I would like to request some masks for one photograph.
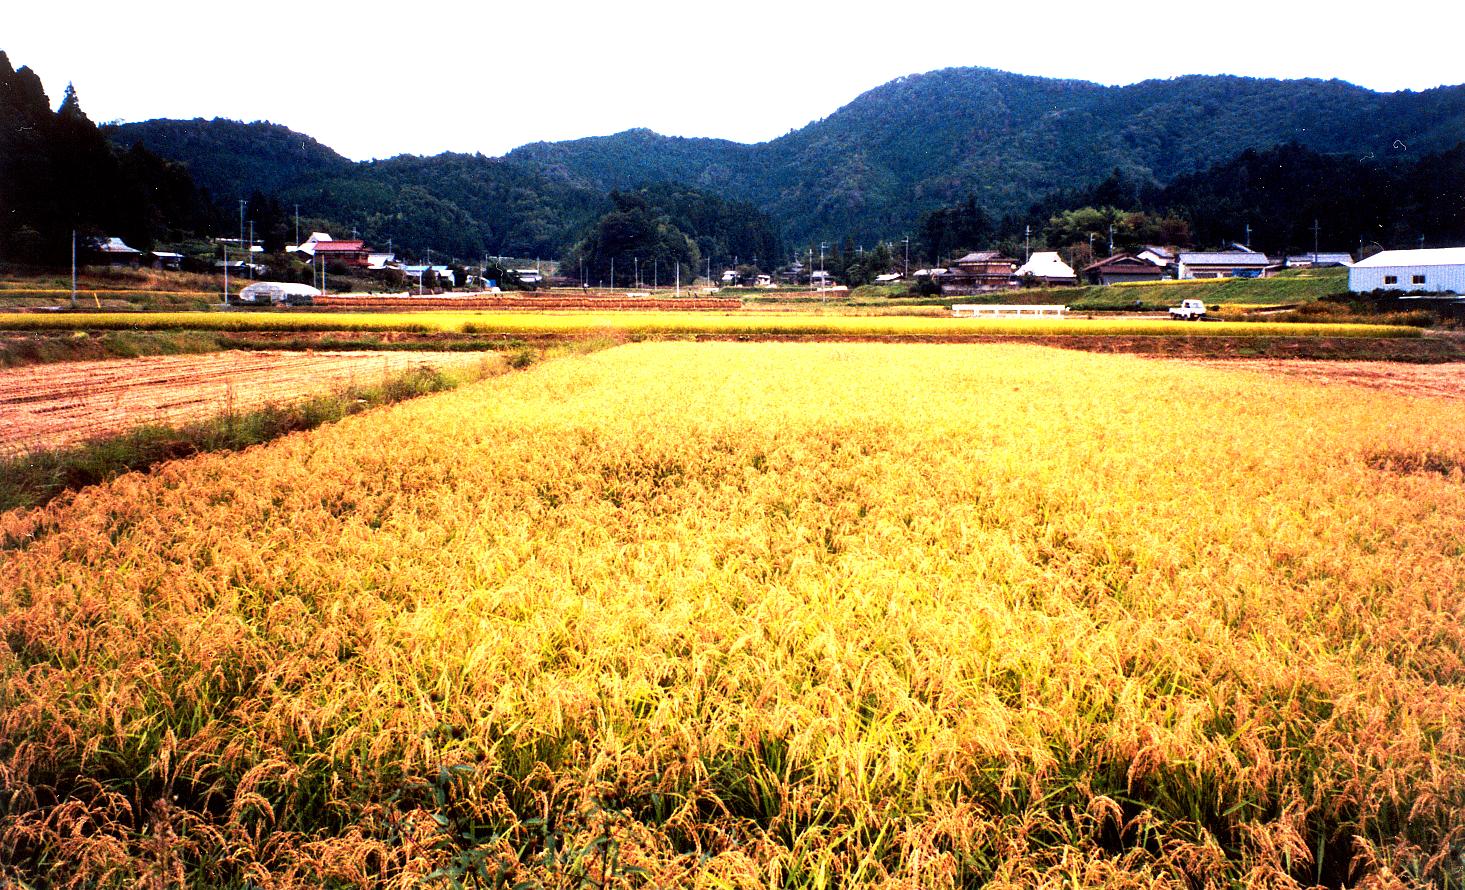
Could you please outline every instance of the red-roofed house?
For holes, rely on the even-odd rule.
[[[323,259],[328,262],[334,262],[349,266],[362,267],[367,267],[369,263],[370,253],[367,249],[363,240],[345,240],[341,241],[319,241],[314,244],[314,256]]]

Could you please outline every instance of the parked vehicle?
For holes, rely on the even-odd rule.
[[[1198,299],[1184,299],[1179,307],[1173,307],[1168,310],[1171,318],[1183,320],[1200,320],[1205,317],[1207,311],[1203,301]]]

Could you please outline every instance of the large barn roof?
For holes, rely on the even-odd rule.
[[[1265,266],[1271,264],[1271,260],[1264,254],[1255,252],[1233,251],[1224,251],[1220,252],[1184,252],[1179,255],[1180,262],[1187,265],[1248,265]]]
[[[1383,251],[1354,264],[1355,268],[1371,268],[1384,267],[1465,265],[1465,247]]]

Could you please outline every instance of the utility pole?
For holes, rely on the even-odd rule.
[[[254,257],[254,220],[249,220],[249,240],[248,251],[249,261],[248,265],[251,281],[254,277],[254,265],[253,261]]]
[[[229,270],[227,252],[227,242],[224,238],[220,240],[223,251],[224,284],[223,299],[223,305],[227,306],[227,298],[229,290],[229,281],[228,272]]]
[[[676,261],[676,277],[675,292],[677,297],[680,297],[680,262]]]
[[[1109,232],[1108,255],[1113,257],[1114,251],[1114,228],[1112,223],[1109,224]]]
[[[639,256],[633,256],[633,264],[634,270],[633,274],[634,286],[638,289],[640,288],[639,269]]]
[[[1025,225],[1025,263],[1030,259],[1030,233],[1031,227],[1029,223],[1028,225]]]
[[[1313,260],[1312,264],[1314,268],[1318,266],[1318,256],[1319,234],[1320,229],[1318,220],[1315,218],[1313,227],[1314,239],[1314,243]]]
[[[1250,247],[1250,243],[1251,229],[1248,221],[1245,225],[1245,236],[1244,245],[1249,251]]]
[[[245,211],[246,201],[240,198],[239,203],[240,220],[239,243],[243,246],[245,239]]]
[[[77,240],[76,231],[74,228],[71,237],[71,292],[70,297],[71,307],[74,311],[77,307]]]
[[[299,235],[299,206],[298,203],[294,205],[294,224],[295,242],[298,247],[300,242]]]
[[[910,238],[907,236],[903,238],[904,246],[904,273],[903,277],[909,279],[909,244]]]
[[[615,289],[615,272],[614,268],[615,264],[615,258],[611,256],[610,269],[610,288],[613,292]]]

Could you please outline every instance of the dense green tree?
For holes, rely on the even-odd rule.
[[[613,194],[618,207],[600,218],[585,237],[562,260],[561,267],[574,275],[583,268],[586,284],[616,287],[635,286],[638,271],[644,268],[648,275],[654,266],[674,270],[679,263],[685,274],[700,267],[701,255],[695,241],[684,232],[654,214],[642,203]]]
[[[945,208],[939,208],[928,213],[921,222],[919,243],[921,257],[933,264],[985,246],[996,233],[990,216],[977,202],[975,196],[968,196],[964,202]]]

